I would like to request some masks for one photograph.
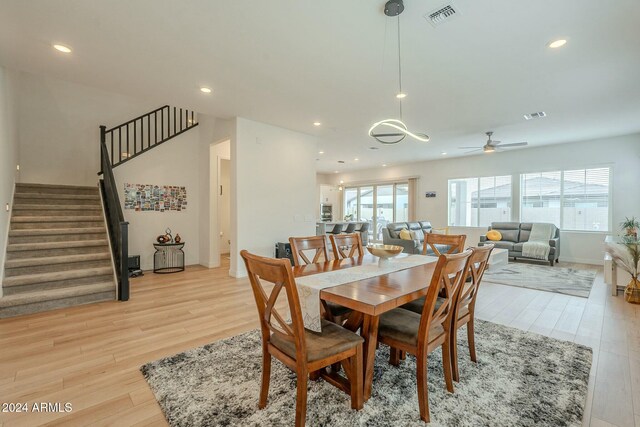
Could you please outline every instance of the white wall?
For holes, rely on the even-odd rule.
[[[6,210],[7,203],[11,209],[14,186],[17,174],[16,169],[18,162],[18,123],[16,103],[17,74],[0,66],[0,282],[2,281],[4,272],[4,262],[10,217],[11,212]],[[2,296],[2,289],[0,285],[0,296]]]
[[[236,141],[231,146],[232,174],[232,194],[237,195],[232,201],[232,216],[231,274],[237,277],[246,275],[245,267],[238,255],[241,248],[265,256],[274,256],[274,243],[287,241],[290,236],[315,235],[315,225],[317,201],[315,163],[317,141],[315,137],[241,118],[237,118]]]
[[[21,72],[19,76],[19,94],[21,182],[81,185],[95,185],[98,179],[96,174],[99,169],[99,124],[113,127],[161,106],[156,103],[146,102],[121,95],[77,84]]]
[[[640,216],[640,201],[637,188],[640,181],[640,134],[555,145],[474,156],[414,163],[381,169],[370,169],[332,176],[335,184],[343,179],[346,184],[389,180],[410,176],[418,176],[417,218],[431,221],[435,227],[447,226],[448,200],[448,179],[458,178],[512,174],[517,183],[519,173],[547,171],[598,166],[612,166],[612,226],[615,231],[625,216]],[[562,232],[560,261],[602,264],[604,233],[592,232],[568,232]],[[475,244],[486,229],[456,227],[453,231],[469,234],[468,243]],[[437,191],[437,197],[428,199],[423,196],[426,191]]]
[[[199,155],[199,145],[200,141],[199,126],[115,168],[114,173],[125,218],[129,223],[129,255],[141,255],[141,266],[143,270],[153,269],[154,244],[158,235],[163,234],[167,227],[171,229],[174,237],[179,233],[184,243],[185,265],[198,264],[201,233],[198,229],[200,207]],[[181,212],[169,211],[164,212],[124,210],[124,183],[160,185],[185,186],[187,193],[187,209]]]

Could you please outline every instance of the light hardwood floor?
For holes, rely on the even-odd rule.
[[[143,426],[167,425],[160,409],[138,369],[144,363],[258,327],[256,311],[248,282],[227,277],[228,264],[219,269],[188,267],[184,273],[165,275],[148,274],[132,281],[132,298],[128,303],[109,302],[65,309],[17,318],[0,320],[0,402],[70,402],[74,407],[72,413],[0,413],[1,427],[46,425],[85,426],[92,425]],[[640,426],[640,307],[624,303],[622,296],[610,297],[600,271],[589,299],[486,283],[480,289],[477,309],[479,318],[594,347],[594,359],[584,422],[585,426]]]

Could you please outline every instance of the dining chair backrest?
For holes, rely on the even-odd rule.
[[[471,282],[465,283],[460,293],[460,295],[457,308],[458,312],[465,307],[474,307],[477,294],[481,281],[485,271],[488,266],[489,260],[491,253],[494,248],[494,245],[491,244],[480,247],[471,247],[472,254],[469,260],[468,274],[471,278]]]
[[[291,265],[288,259],[276,259],[263,257],[252,254],[243,249],[240,254],[244,261],[257,307],[260,321],[263,342],[265,346],[271,339],[271,335],[275,334],[286,340],[293,342],[296,349],[296,360],[306,360],[306,347],[304,337],[304,328],[300,304]],[[275,307],[282,289],[285,291],[289,308],[291,323],[288,323]],[[263,283],[263,281],[274,285],[268,295]]]
[[[365,233],[368,232],[370,225],[370,223],[368,222],[363,222],[360,227],[357,231],[361,233]]]
[[[360,233],[331,235],[330,238],[335,258],[338,259],[361,257],[364,255],[363,245],[361,240]]]
[[[423,255],[426,255],[429,247],[434,252],[435,256],[439,256],[443,254],[439,250],[445,245],[450,247],[445,253],[448,254],[460,253],[464,250],[464,246],[466,239],[466,235],[448,235],[433,233],[425,233],[423,248]],[[439,249],[437,245],[441,245]]]
[[[295,266],[318,263],[330,260],[328,253],[327,241],[325,236],[311,236],[309,237],[290,237],[289,240],[294,261]],[[307,250],[314,256],[310,259],[306,253]]]
[[[428,343],[429,329],[435,326],[440,326],[449,331],[452,317],[455,313],[455,306],[462,285],[466,279],[469,261],[472,253],[470,249],[458,254],[446,254],[440,255],[431,281],[428,290],[421,316],[418,339],[418,346],[427,346]],[[439,299],[440,305],[436,308],[436,303]],[[426,352],[426,347],[422,348]]]
[[[344,231],[345,234],[350,234],[354,232],[356,228],[357,223],[350,222],[352,223],[348,223],[346,228]]]

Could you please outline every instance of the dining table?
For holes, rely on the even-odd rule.
[[[381,275],[325,288],[320,291],[321,300],[338,304],[354,311],[343,326],[355,332],[359,329],[364,340],[363,357],[364,372],[363,379],[363,396],[366,401],[371,395],[378,330],[380,315],[426,295],[437,263],[436,257],[429,262]],[[360,257],[329,261],[293,267],[293,273],[295,277],[300,277],[330,272],[364,265],[377,263],[379,258],[368,253]],[[409,256],[401,253],[398,258]]]

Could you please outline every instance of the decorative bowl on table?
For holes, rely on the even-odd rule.
[[[379,267],[383,267],[389,265],[389,259],[395,257],[403,251],[403,247],[395,245],[375,244],[371,244],[367,246],[367,250],[373,255],[380,258],[378,264]]]

